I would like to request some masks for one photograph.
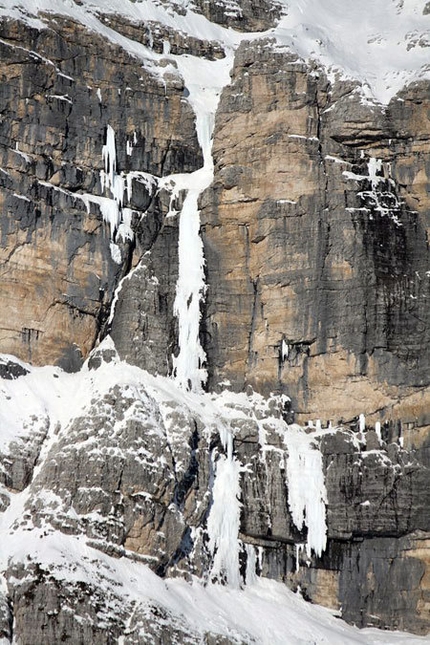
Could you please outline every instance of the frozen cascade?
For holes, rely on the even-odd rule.
[[[106,189],[111,193],[112,198],[104,197],[88,194],[81,195],[81,199],[85,202],[88,211],[90,203],[94,203],[98,205],[102,214],[104,221],[108,223],[110,228],[110,247],[112,259],[119,265],[122,261],[121,251],[115,241],[120,238],[124,241],[133,239],[133,232],[131,228],[131,221],[132,211],[123,207],[124,192],[126,184],[126,179],[123,174],[117,174],[116,148],[115,133],[114,129],[108,124],[106,134],[106,143],[102,149],[102,156],[104,163],[104,169],[100,173],[100,179],[102,192]]]
[[[241,547],[241,542],[239,538],[241,504],[239,500],[240,496],[240,480],[241,464],[233,455],[233,434],[229,431],[219,434],[227,452],[226,456],[221,454],[214,465],[215,471],[215,478],[212,491],[212,504],[207,523],[207,528],[209,539],[209,549],[214,557],[211,573],[212,578],[224,580],[233,588],[239,588],[241,584],[241,579],[239,567],[239,554]]]
[[[179,331],[178,336],[179,353],[173,360],[173,374],[180,387],[200,393],[207,378],[207,372],[204,366],[205,354],[200,342],[199,335],[201,314],[200,308],[206,289],[204,269],[205,262],[202,240],[200,236],[200,213],[198,207],[199,196],[213,181],[213,161],[211,151],[215,114],[222,88],[229,82],[229,72],[233,59],[231,55],[220,61],[213,62],[194,59],[190,56],[183,56],[175,58],[189,93],[189,100],[196,115],[196,127],[198,140],[203,153],[203,167],[190,175],[176,178],[175,195],[182,189],[187,191],[180,215],[178,251],[179,264],[174,307],[174,313],[178,320]]]
[[[199,338],[200,320],[200,304],[205,294],[204,261],[203,244],[199,233],[200,225],[200,220],[198,207],[199,189],[189,189],[185,199],[180,216],[178,253],[179,267],[174,306],[174,313],[177,317],[179,322],[178,340],[179,348],[179,355],[173,358],[174,375],[179,385],[187,389],[200,392],[202,384],[206,381],[207,373],[203,365],[206,357]]]
[[[310,558],[312,550],[319,558],[325,549],[327,540],[326,510],[327,496],[322,465],[322,454],[315,446],[311,436],[305,433],[299,425],[292,425],[285,431],[284,440],[288,450],[288,457],[286,461],[286,475],[288,490],[288,503],[295,526],[301,531],[304,524],[308,530],[306,546],[306,553]]]

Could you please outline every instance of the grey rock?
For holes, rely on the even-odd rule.
[[[136,241],[122,240],[104,221],[97,197],[113,197],[100,185],[107,125],[115,130],[118,173],[145,172],[158,177],[172,173],[193,171],[202,165],[202,157],[196,135],[193,110],[183,98],[184,86],[179,74],[169,74],[162,83],[130,55],[70,20],[56,16],[54,29],[36,30],[23,23],[5,18],[1,20],[2,43],[0,49],[5,74],[0,93],[2,120],[0,127],[0,164],[2,168],[0,235],[0,263],[4,270],[4,305],[0,314],[0,326],[6,338],[0,348],[29,362],[57,364],[69,371],[76,371],[94,346],[107,320],[114,292],[120,280],[150,247],[166,213],[138,176],[132,177],[130,198],[123,203],[134,212],[132,226],[136,228]],[[109,235],[120,248],[122,261],[118,265],[111,256]],[[38,263],[51,269],[42,271],[31,269]],[[14,315],[17,301],[21,312],[19,319]],[[127,144],[132,141],[132,153],[127,155]],[[138,225],[146,212],[147,220],[142,227]],[[20,262],[13,259],[18,248]],[[88,201],[86,195],[95,196],[95,201]]]
[[[246,545],[259,549],[257,573],[285,583],[312,601],[342,607],[343,617],[351,623],[425,633],[428,629],[426,575],[430,526],[429,349],[428,156],[428,82],[407,87],[384,109],[363,104],[352,81],[330,84],[324,72],[290,52],[272,51],[269,40],[240,44],[230,86],[222,93],[214,140],[215,180],[200,200],[209,289],[203,313],[202,342],[207,352],[211,387],[217,389],[225,378],[248,396],[209,428],[197,408],[166,396],[161,404],[143,384],[111,387],[59,430],[43,463],[38,462],[50,425],[48,417],[33,418],[0,457],[0,510],[7,508],[13,491],[29,490],[21,527],[39,529],[42,540],[52,533],[79,536],[101,567],[115,559],[144,561],[160,576],[210,577],[213,557],[208,548],[207,521],[211,510],[216,461],[226,454],[216,423],[227,424],[235,434],[233,453],[241,465],[240,571],[246,567]],[[177,346],[177,321],[172,313],[178,270],[178,218],[166,214],[181,207],[183,194],[171,205],[171,195],[135,175],[125,204],[131,212],[134,241],[119,242],[122,264],[112,262],[107,228],[97,203],[85,203],[86,192],[101,198],[102,149],[108,124],[115,129],[119,172],[143,171],[156,177],[196,170],[203,162],[186,88],[178,74],[166,74],[163,85],[128,54],[69,20],[48,16],[51,28],[41,30],[3,19],[0,48],[5,78],[0,87],[0,246],[11,295],[26,304],[16,256],[25,250],[27,266],[50,264],[52,272],[28,272],[30,290],[39,301],[60,273],[63,279],[50,294],[48,310],[62,310],[49,329],[35,321],[34,306],[17,321],[12,349],[28,361],[57,363],[70,372],[79,369],[88,353],[90,376],[119,358],[158,375],[170,375]],[[123,587],[109,584],[109,570],[90,581],[69,561],[57,568],[29,556],[7,565],[8,597],[0,596],[0,636],[27,645],[58,643],[141,643],[250,643],[246,634],[228,639],[215,633],[197,634],[193,627],[155,602],[139,605],[125,599]],[[308,529],[296,527],[290,514],[286,463],[290,456],[275,422],[313,418],[321,408],[326,418],[345,420],[337,431],[312,435],[322,455],[327,495],[327,548],[320,558],[302,552]],[[175,53],[187,52],[212,59],[224,56],[220,46],[154,25],[137,25],[103,14],[99,19],[160,53],[166,38]],[[213,3],[197,0],[193,4],[210,19],[237,29],[270,29],[281,13],[273,2]],[[382,442],[370,426],[359,432],[358,413],[368,412],[382,422]],[[1,361],[1,378],[23,378],[27,370],[9,360]],[[251,404],[255,392],[291,394],[288,404],[275,397]],[[98,339],[110,333],[116,348],[94,348]],[[48,64],[32,51],[43,51],[55,62]],[[369,160],[380,159],[371,178]],[[12,352],[10,336],[1,348]],[[9,329],[10,319],[2,320],[0,329]],[[134,139],[132,154],[127,154],[127,142]]]
[[[274,25],[282,13],[282,5],[274,0],[244,0],[240,2],[225,0],[217,0],[217,2],[211,2],[207,0],[194,0],[193,7],[207,17],[210,21],[242,31],[264,31]]]
[[[15,379],[19,377],[28,373],[28,370],[18,363],[11,360],[7,359],[0,358],[0,378],[11,380]]]
[[[360,543],[351,543],[346,550],[346,556],[340,574],[340,584],[339,591],[343,609],[343,616],[349,621],[359,626],[370,625],[383,628],[387,622],[394,628],[426,634],[428,630],[425,617],[417,611],[422,595],[419,589],[419,583],[425,572],[425,564],[411,554],[411,537],[397,539],[389,538],[373,538]],[[357,603],[357,597],[361,609],[358,613],[354,608]]]
[[[8,586],[14,613],[14,637],[23,645],[44,645],[67,640],[74,645],[89,643],[97,645],[114,645],[122,631],[126,610],[124,603],[121,599],[106,591],[102,591],[98,585],[79,580],[65,583],[45,566],[41,566],[38,562],[17,563],[8,571]],[[108,603],[115,605],[116,612],[109,612]]]

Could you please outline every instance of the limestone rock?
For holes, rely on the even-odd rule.
[[[193,0],[193,8],[202,13],[211,21],[217,23],[242,31],[264,31],[273,26],[282,14],[282,5],[274,0],[243,0],[239,2],[236,0],[217,0],[217,2],[211,2],[208,0]]]
[[[3,269],[0,349],[36,364],[46,363],[57,364],[69,370],[77,370],[93,346],[107,317],[115,288],[132,263],[138,262],[139,244],[125,238],[121,241],[120,227],[105,222],[107,209],[115,209],[115,200],[108,186],[102,186],[103,148],[107,142],[107,127],[113,128],[116,139],[116,171],[130,182],[124,207],[131,209],[132,223],[142,217],[152,199],[142,182],[142,174],[161,175],[194,170],[202,164],[194,127],[194,116],[188,103],[182,100],[183,84],[173,73],[162,81],[122,49],[85,30],[83,26],[61,17],[55,17],[56,29],[37,30],[16,21],[1,19],[3,73],[1,89],[0,163],[1,247],[0,263]]]
[[[249,383],[259,391],[287,392],[299,419],[318,418],[349,421],[364,411],[382,420],[407,416],[408,400],[421,395],[422,405],[414,407],[414,424],[424,427],[429,401],[429,325],[427,301],[429,296],[428,209],[428,161],[430,148],[428,112],[428,83],[412,85],[391,101],[387,109],[363,103],[352,85],[330,89],[324,72],[304,63],[295,55],[260,41],[242,44],[237,51],[231,84],[224,90],[217,115],[214,145],[215,180],[203,199],[203,228],[209,285],[205,324],[211,387],[226,379],[239,391]]]
[[[374,431],[351,428],[299,430],[284,423],[282,399],[274,396],[266,400],[253,393],[186,399],[179,391],[133,367],[125,375],[116,351],[102,346],[94,354],[86,377],[86,388],[92,388],[88,406],[61,429],[28,489],[28,499],[22,521],[23,530],[43,530],[46,536],[63,534],[84,540],[88,547],[109,557],[146,562],[160,577],[195,574],[205,577],[213,575],[214,552],[210,548],[209,516],[215,501],[214,479],[228,452],[222,432],[232,432],[234,458],[240,466],[240,523],[237,545],[242,561],[242,573],[253,549],[258,553],[257,573],[301,589],[306,598],[333,608],[342,606],[346,619],[361,626],[368,624],[426,633],[428,604],[427,572],[429,567],[430,498],[428,488],[429,462],[423,462],[419,451],[403,449],[388,427],[379,435]],[[306,522],[300,527],[294,517],[291,489],[297,484],[288,473],[289,460],[295,458],[287,436],[298,433],[320,453],[326,496],[324,511],[327,541],[320,557],[305,548],[311,530]],[[304,464],[297,477],[314,477]],[[364,590],[358,602],[351,590],[359,585]],[[56,614],[57,628],[63,619]],[[407,591],[407,604],[402,600]]]
[[[218,477],[230,475],[221,516],[237,511],[228,543],[239,587],[258,574],[284,583],[311,601],[339,610],[350,623],[428,633],[430,609],[430,430],[429,207],[430,100],[427,80],[406,86],[385,108],[364,98],[356,81],[330,77],[316,64],[265,37],[241,42],[216,117],[213,148],[215,180],[200,198],[207,288],[200,331],[210,378],[207,393],[183,392],[172,381],[172,357],[178,354],[178,321],[173,312],[178,274],[178,217],[185,195],[162,180],[203,168],[203,159],[189,93],[170,53],[226,63],[229,47],[170,26],[127,19],[103,10],[95,19],[117,33],[117,41],[147,48],[147,63],[65,16],[44,15],[45,28],[1,18],[0,151],[0,255],[1,281],[0,356],[0,511],[23,509],[3,533],[13,554],[0,581],[0,639],[31,645],[57,643],[206,643],[210,645],[254,642],[242,629],[229,636],[200,629],[163,600],[174,577],[229,582],[231,561],[222,561],[225,524],[215,522]],[[193,8],[215,23],[241,30],[269,30],[282,14],[278,2],[193,1],[189,5],[163,0],[170,17],[185,16]],[[297,510],[293,494],[318,480],[316,520],[310,503]],[[31,364],[54,364],[74,373],[32,371]],[[296,456],[293,435],[308,451]],[[315,532],[324,546],[315,548]]]

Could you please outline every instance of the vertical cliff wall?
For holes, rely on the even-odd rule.
[[[363,411],[383,420],[394,417],[426,426],[429,395],[429,326],[428,175],[429,152],[428,83],[416,84],[394,97],[387,107],[364,102],[353,83],[328,84],[326,75],[303,62],[290,52],[274,51],[269,42],[244,45],[238,51],[231,84],[224,92],[218,114],[214,146],[215,180],[204,205],[204,236],[207,252],[209,288],[207,302],[208,353],[213,385],[226,378],[239,390],[249,383],[258,390],[288,392],[301,419],[317,416],[335,421],[351,419]]]
[[[47,645],[67,638],[71,643],[265,643],[269,615],[271,642],[382,643],[385,636],[340,626],[281,587],[337,611],[352,624],[427,633],[429,626],[430,267],[429,262],[430,108],[426,26],[430,13],[415,4],[376,0],[366,26],[354,20],[358,9],[307,2],[194,2],[54,3],[43,0],[41,13],[6,0],[0,9],[0,268],[0,428],[0,641]],[[351,24],[361,48],[349,55]],[[295,602],[301,609],[300,634],[285,625],[296,625]],[[421,642],[393,633],[391,642]]]
[[[69,369],[77,369],[94,345],[109,315],[114,291],[120,280],[154,244],[161,250],[154,254],[163,265],[162,276],[155,306],[159,319],[163,319],[163,306],[171,311],[175,283],[164,269],[164,255],[175,264],[177,237],[170,243],[172,229],[162,223],[169,207],[169,198],[156,193],[156,177],[198,169],[202,162],[194,125],[194,114],[189,104],[183,100],[183,84],[177,74],[156,75],[129,53],[73,21],[61,19],[61,30],[55,30],[56,18],[51,18],[50,26],[40,30],[4,18],[1,25],[2,86],[1,157],[1,232],[2,306],[0,314],[0,349],[36,364],[54,363]],[[165,322],[165,335],[169,337],[169,324]]]

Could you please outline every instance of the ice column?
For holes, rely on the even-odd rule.
[[[225,579],[229,586],[236,588],[240,587],[241,580],[239,568],[239,555],[241,544],[239,537],[241,503],[240,502],[240,476],[241,466],[239,462],[233,455],[233,436],[229,431],[224,446],[227,450],[227,455],[220,455],[215,464],[215,478],[212,493],[213,499],[207,524],[207,528],[209,539],[209,550],[214,556],[211,574],[214,578]]]
[[[205,354],[200,342],[199,334],[201,314],[200,308],[206,289],[204,267],[205,263],[202,240],[200,236],[200,215],[198,207],[198,200],[201,193],[209,186],[213,179],[213,162],[211,150],[215,114],[221,89],[229,80],[228,70],[232,59],[221,63],[222,67],[217,71],[219,62],[195,61],[193,65],[184,57],[178,57],[177,62],[190,94],[189,99],[196,115],[196,127],[198,140],[203,153],[203,167],[180,181],[177,187],[187,191],[180,215],[178,252],[179,260],[178,277],[174,307],[174,314],[178,317],[179,332],[178,336],[179,352],[173,359],[173,374],[178,384],[183,388],[199,392],[207,378],[207,372],[204,366]]]
[[[173,358],[174,376],[181,387],[195,391],[200,391],[207,378],[207,373],[203,365],[206,357],[200,342],[199,335],[201,314],[200,305],[205,293],[204,258],[202,240],[200,236],[200,220],[198,206],[200,191],[197,187],[188,190],[180,215],[178,255],[179,265],[178,276],[174,306],[174,313],[178,319],[178,336],[179,352],[178,356]]]
[[[288,450],[288,457],[286,461],[286,476],[288,488],[288,503],[294,524],[301,531],[304,524],[308,530],[306,546],[306,553],[309,558],[312,551],[319,557],[325,549],[327,540],[326,509],[327,495],[325,486],[321,452],[315,446],[311,437],[307,434],[298,425],[290,425],[284,434],[284,441]]]

